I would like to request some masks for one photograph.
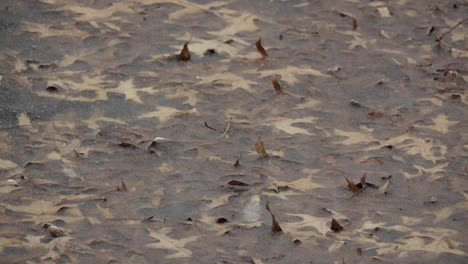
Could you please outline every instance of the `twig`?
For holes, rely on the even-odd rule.
[[[230,127],[232,118],[230,118],[228,122],[225,130],[222,136],[224,138],[226,138],[228,132]]]
[[[53,203],[56,205],[59,205],[66,200],[68,200],[68,199],[73,197],[76,196],[80,195],[79,191],[78,193],[73,194],[65,197]]]
[[[439,37],[435,39],[436,41],[440,42],[442,39],[444,37],[452,31],[457,27],[467,21],[468,21],[468,17],[464,19],[455,25],[449,30],[445,33]]]
[[[204,123],[206,127],[212,130],[217,131],[217,129],[212,127],[207,124],[207,122]]]

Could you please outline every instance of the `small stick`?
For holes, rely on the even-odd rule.
[[[223,137],[225,138],[226,137],[230,127],[232,118],[230,118],[228,122],[225,130],[222,136]]]
[[[80,195],[79,191],[78,193],[73,194],[65,197],[53,203],[56,205],[59,205],[60,204],[66,200],[75,196],[76,196]]]
[[[217,131],[217,129],[212,127],[207,124],[207,122],[204,123],[206,127],[212,130]]]
[[[366,185],[366,186],[360,189],[359,192],[357,192],[350,197],[351,198],[355,197],[356,196],[360,193],[364,191],[364,190],[368,188],[369,185]]]
[[[441,41],[443,37],[444,37],[452,31],[457,27],[467,21],[468,21],[468,17],[464,19],[455,25],[449,30],[441,36],[435,39],[437,41]]]

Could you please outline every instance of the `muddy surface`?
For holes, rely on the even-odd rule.
[[[0,253],[3,263],[374,263],[466,263],[468,252],[468,210],[468,99],[465,93],[468,80],[468,22],[461,23],[468,13],[467,1],[318,1],[276,1],[136,0],[122,1],[98,0],[1,0],[0,5],[0,221]],[[187,40],[190,58],[179,54]]]

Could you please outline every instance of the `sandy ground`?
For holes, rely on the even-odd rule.
[[[468,252],[468,153],[468,99],[465,92],[468,80],[468,5],[466,1],[370,1],[348,0],[284,1],[130,0],[126,1],[92,0],[4,0],[0,1],[0,239],[1,263],[409,263],[466,263]],[[188,50],[180,52],[186,42]]]

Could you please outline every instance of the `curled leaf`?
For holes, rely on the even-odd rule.
[[[332,67],[331,67],[327,69],[328,72],[335,73],[341,70],[341,66],[337,65]]]
[[[121,178],[121,186],[118,186],[117,189],[119,191],[128,191],[127,187],[123,180]]]
[[[363,252],[362,253],[362,248],[356,248],[356,251],[358,255],[362,256]]]
[[[260,159],[261,158],[269,158],[269,156],[265,150],[264,144],[262,140],[261,136],[259,136],[257,141],[255,145],[257,153],[258,153]]]
[[[380,189],[377,190],[377,194],[381,195],[385,195],[386,194],[386,190],[390,182],[391,181],[387,181],[385,184],[378,188]]]
[[[47,223],[42,226],[45,228],[50,232],[53,237],[60,237],[65,236],[65,234],[63,230],[62,230],[58,227],[52,224]]]
[[[343,230],[343,228],[338,222],[338,221],[333,218],[332,217],[331,226],[331,230],[335,232],[339,232],[339,231]]]
[[[249,184],[239,181],[235,180],[231,180],[228,184],[230,185],[239,186],[248,186]]]
[[[352,26],[353,30],[356,30],[358,26],[357,21],[353,16],[352,19]]]
[[[52,93],[58,93],[59,91],[59,89],[57,87],[53,86],[48,86],[46,89],[47,92]]]
[[[266,51],[263,47],[261,42],[261,38],[259,38],[259,39],[256,43],[256,47],[259,52],[262,56],[264,58],[268,57],[268,55]]]
[[[383,112],[375,110],[375,111],[370,112],[369,111],[368,116],[375,117],[380,117],[384,115]]]
[[[355,100],[351,100],[350,103],[351,106],[359,108],[360,107],[362,107],[362,105],[358,102]]]
[[[135,149],[137,148],[134,144],[127,142],[122,142],[118,144],[120,147],[127,148]]]
[[[233,166],[235,167],[239,167],[240,166],[240,162],[239,159],[237,159]]]
[[[362,188],[365,188],[367,186],[366,181],[366,174],[365,174],[361,177],[360,181]]]
[[[191,59],[191,54],[188,48],[188,43],[190,42],[186,42],[183,47],[183,48],[180,53],[176,57],[178,60],[187,61]]]
[[[269,201],[267,201],[265,208],[270,214],[272,218],[272,231],[275,232],[279,232],[277,233],[283,232],[283,231],[276,219],[274,214],[272,212],[269,206]]]
[[[228,222],[229,222],[226,218],[222,217],[220,218],[218,218],[216,222],[218,223],[216,224],[224,224]]]
[[[346,176],[345,179],[346,179],[348,188],[354,193],[356,193],[360,192],[360,188],[351,180],[349,180]]]
[[[280,85],[277,79],[273,76],[272,77],[272,83],[275,90],[277,94],[285,93],[284,92],[284,91],[282,87]]]

